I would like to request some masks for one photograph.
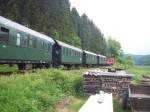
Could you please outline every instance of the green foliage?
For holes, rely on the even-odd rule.
[[[78,36],[74,36],[71,41],[71,43],[75,46],[79,48],[81,48],[81,40]]]
[[[0,65],[0,72],[4,72],[2,73],[9,72],[16,72],[18,69],[17,65],[16,65],[9,67],[9,65]]]
[[[119,42],[114,39],[111,38],[111,36],[108,40],[107,45],[108,52],[108,56],[115,58],[116,61],[119,57],[121,53],[121,46]]]
[[[123,110],[123,105],[119,102],[116,100],[114,100],[113,103],[114,103],[113,107],[115,111],[116,112],[132,112],[130,110],[124,109]]]
[[[78,78],[75,80],[74,79],[73,85],[74,83],[73,87],[75,92],[74,91],[75,95],[79,96],[83,96],[83,92],[84,94],[83,89],[83,78],[80,77]]]
[[[51,34],[54,39],[59,40],[60,37],[58,32],[57,31],[53,31],[52,34]]]
[[[132,67],[133,65],[133,60],[132,55],[127,55],[125,61],[126,64]]]
[[[81,108],[88,98],[89,97],[75,97],[71,99],[72,101],[71,102],[67,107],[69,110],[69,112],[78,112],[80,108]]]
[[[81,39],[82,43],[82,47],[83,49],[91,51],[96,53],[105,54],[106,52],[104,48],[106,44],[106,42],[101,32],[93,22],[94,21],[92,21],[84,14],[80,17],[80,21],[75,23],[80,23],[78,27],[78,34]]]
[[[133,61],[132,55],[128,55],[124,56],[125,55],[119,57],[117,62],[113,65],[113,67],[118,68],[128,69],[133,67],[134,66]]]
[[[13,75],[9,77],[1,77],[0,80],[0,111],[3,112],[44,112],[48,111],[52,112],[54,108],[54,105],[61,99],[66,96],[71,96],[69,95],[78,94],[78,95],[81,93],[76,93],[78,89],[74,87],[80,87],[80,84],[79,79],[81,79],[81,74],[82,74],[84,70],[77,71],[77,70],[70,71],[66,71],[55,69],[50,69],[48,70],[39,70],[35,73],[27,73],[24,75]]]

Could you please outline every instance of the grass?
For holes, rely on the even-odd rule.
[[[72,100],[71,98],[71,103],[65,107],[68,111],[66,112],[77,112],[81,107],[87,99],[87,97],[83,97],[82,84],[82,76],[81,74],[87,70],[85,69],[75,70],[71,70],[49,69],[45,69],[41,70],[38,70],[34,73],[28,73],[28,71],[25,75],[15,74],[8,77],[1,76],[0,79],[0,112],[53,112],[58,101],[59,101],[63,98],[69,96],[73,96]],[[128,69],[129,72],[135,74],[134,78],[135,82],[139,82],[141,75],[150,75],[150,67],[146,66],[136,66],[136,67]],[[128,112],[127,110],[123,110],[123,108],[121,104],[115,100],[114,101],[114,112]],[[6,66],[0,66],[0,70],[8,70],[8,66],[4,65]],[[16,71],[16,67],[12,67],[12,71]]]
[[[17,65],[15,65],[11,67],[8,66],[10,65],[0,65],[0,72],[4,72],[2,73],[9,72],[16,72],[18,70]]]
[[[88,98],[89,97],[75,97],[71,100],[73,101],[66,107],[71,111],[68,112],[78,112],[78,111],[83,105]]]
[[[123,105],[122,104],[115,100],[113,100],[113,106],[114,112],[131,112],[131,110],[129,109],[123,109]]]
[[[24,75],[15,74],[8,77],[0,77],[0,112],[52,112],[54,111],[54,107],[57,103],[58,101],[64,97],[72,95],[78,95],[84,92],[80,92],[80,88],[77,88],[82,85],[80,85],[81,79],[82,81],[81,74],[85,71],[83,70],[70,70],[70,71],[54,69],[50,69],[46,70],[39,70],[38,69],[36,73],[27,73]]]
[[[128,71],[133,74],[134,74],[134,82],[136,83],[140,83],[141,78],[142,80],[142,75],[150,76],[150,66],[136,66],[128,69]]]

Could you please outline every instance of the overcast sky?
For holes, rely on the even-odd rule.
[[[93,20],[96,25],[100,28],[102,32],[105,36],[106,37],[110,35],[121,43],[123,51],[126,53],[137,54],[150,54],[150,0],[70,0],[72,6],[76,7],[80,15],[84,13],[86,13],[91,20]]]

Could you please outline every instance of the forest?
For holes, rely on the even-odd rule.
[[[105,55],[107,54],[107,47],[106,40],[103,35],[103,34],[100,29],[96,26],[92,20],[90,20],[86,14],[84,14],[80,16],[78,12],[75,8],[71,8],[71,6],[69,2],[69,0],[0,0],[0,15],[21,24],[26,26],[32,29],[47,35],[53,38],[81,48],[87,50]]]

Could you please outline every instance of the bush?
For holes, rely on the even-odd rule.
[[[73,88],[73,89],[75,92],[74,91],[75,95],[79,96],[83,96],[84,95],[83,92],[84,94],[83,90],[83,86],[82,82],[83,84],[83,79],[81,78],[76,78],[78,79],[74,80],[73,85],[74,83]]]

